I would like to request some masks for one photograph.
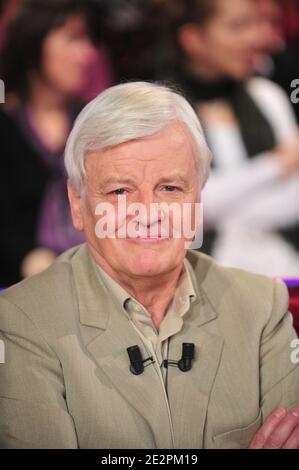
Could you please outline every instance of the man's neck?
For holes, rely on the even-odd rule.
[[[91,249],[91,254],[96,263],[117,283],[127,292],[139,302],[149,312],[156,327],[158,329],[174,297],[175,291],[180,277],[184,269],[184,265],[183,262],[170,271],[156,276],[131,276],[122,272],[116,272],[108,265],[104,259],[92,250]]]
[[[135,279],[131,278],[120,277],[113,279],[119,284],[142,305],[143,305],[150,314],[153,322],[158,329],[174,297],[176,288],[183,269],[183,264],[179,267],[161,276],[154,277],[136,278]]]

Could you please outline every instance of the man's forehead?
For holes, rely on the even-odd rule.
[[[166,182],[174,181],[183,183],[187,183],[190,179],[189,175],[184,172],[175,171],[166,172],[161,175],[161,172],[157,172],[156,177],[161,183]],[[112,175],[108,173],[104,175],[103,174],[101,180],[103,184],[111,184],[115,183],[130,184],[136,182],[136,178],[134,178],[134,175],[127,176],[119,175]]]
[[[149,169],[154,173],[161,172],[165,178],[176,173],[175,177],[179,176],[183,178],[193,170],[193,166],[192,162],[196,160],[194,147],[192,139],[188,134],[183,136],[173,132],[176,128],[166,134],[167,130],[164,131],[166,135],[159,134],[149,137],[123,143],[113,147],[100,150],[89,151],[85,160],[86,169],[97,172],[97,167],[101,167],[101,174],[108,178],[115,176],[120,176],[123,178],[130,178],[131,174]],[[110,171],[113,175],[108,175]]]

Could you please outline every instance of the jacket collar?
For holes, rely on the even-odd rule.
[[[80,318],[80,322],[84,325],[105,330],[108,326],[108,322],[111,312],[115,309],[115,305],[112,300],[106,286],[99,275],[97,265],[90,255],[87,245],[83,244],[72,259],[73,274],[77,294]],[[187,255],[187,264],[192,267],[189,270],[196,295],[196,299],[192,302],[193,310],[197,312],[194,316],[194,321],[197,326],[201,326],[217,318],[217,313],[211,301],[214,292],[213,281],[210,271],[212,270],[213,263],[210,258],[200,253],[189,251]],[[196,306],[202,308],[195,309]]]

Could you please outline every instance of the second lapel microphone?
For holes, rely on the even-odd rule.
[[[170,366],[174,366],[179,368],[182,372],[186,372],[192,369],[192,362],[194,358],[194,350],[195,348],[194,343],[182,343],[182,356],[179,361],[167,360],[163,360],[163,365],[166,369]],[[155,362],[152,356],[146,359],[143,359],[139,346],[135,345],[134,346],[128,347],[127,350],[129,356],[130,364],[130,372],[135,375],[141,375],[144,371],[144,364],[150,360],[152,364]]]
[[[178,367],[182,372],[188,372],[192,367],[192,362],[194,358],[194,351],[195,347],[194,343],[183,343],[182,346],[182,356],[180,360],[178,361],[168,360],[164,360],[163,363],[164,367],[167,368],[170,366]]]

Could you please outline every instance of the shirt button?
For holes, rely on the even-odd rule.
[[[140,306],[136,303],[132,303],[132,306],[131,307],[133,312],[140,313],[142,310],[141,306]]]

